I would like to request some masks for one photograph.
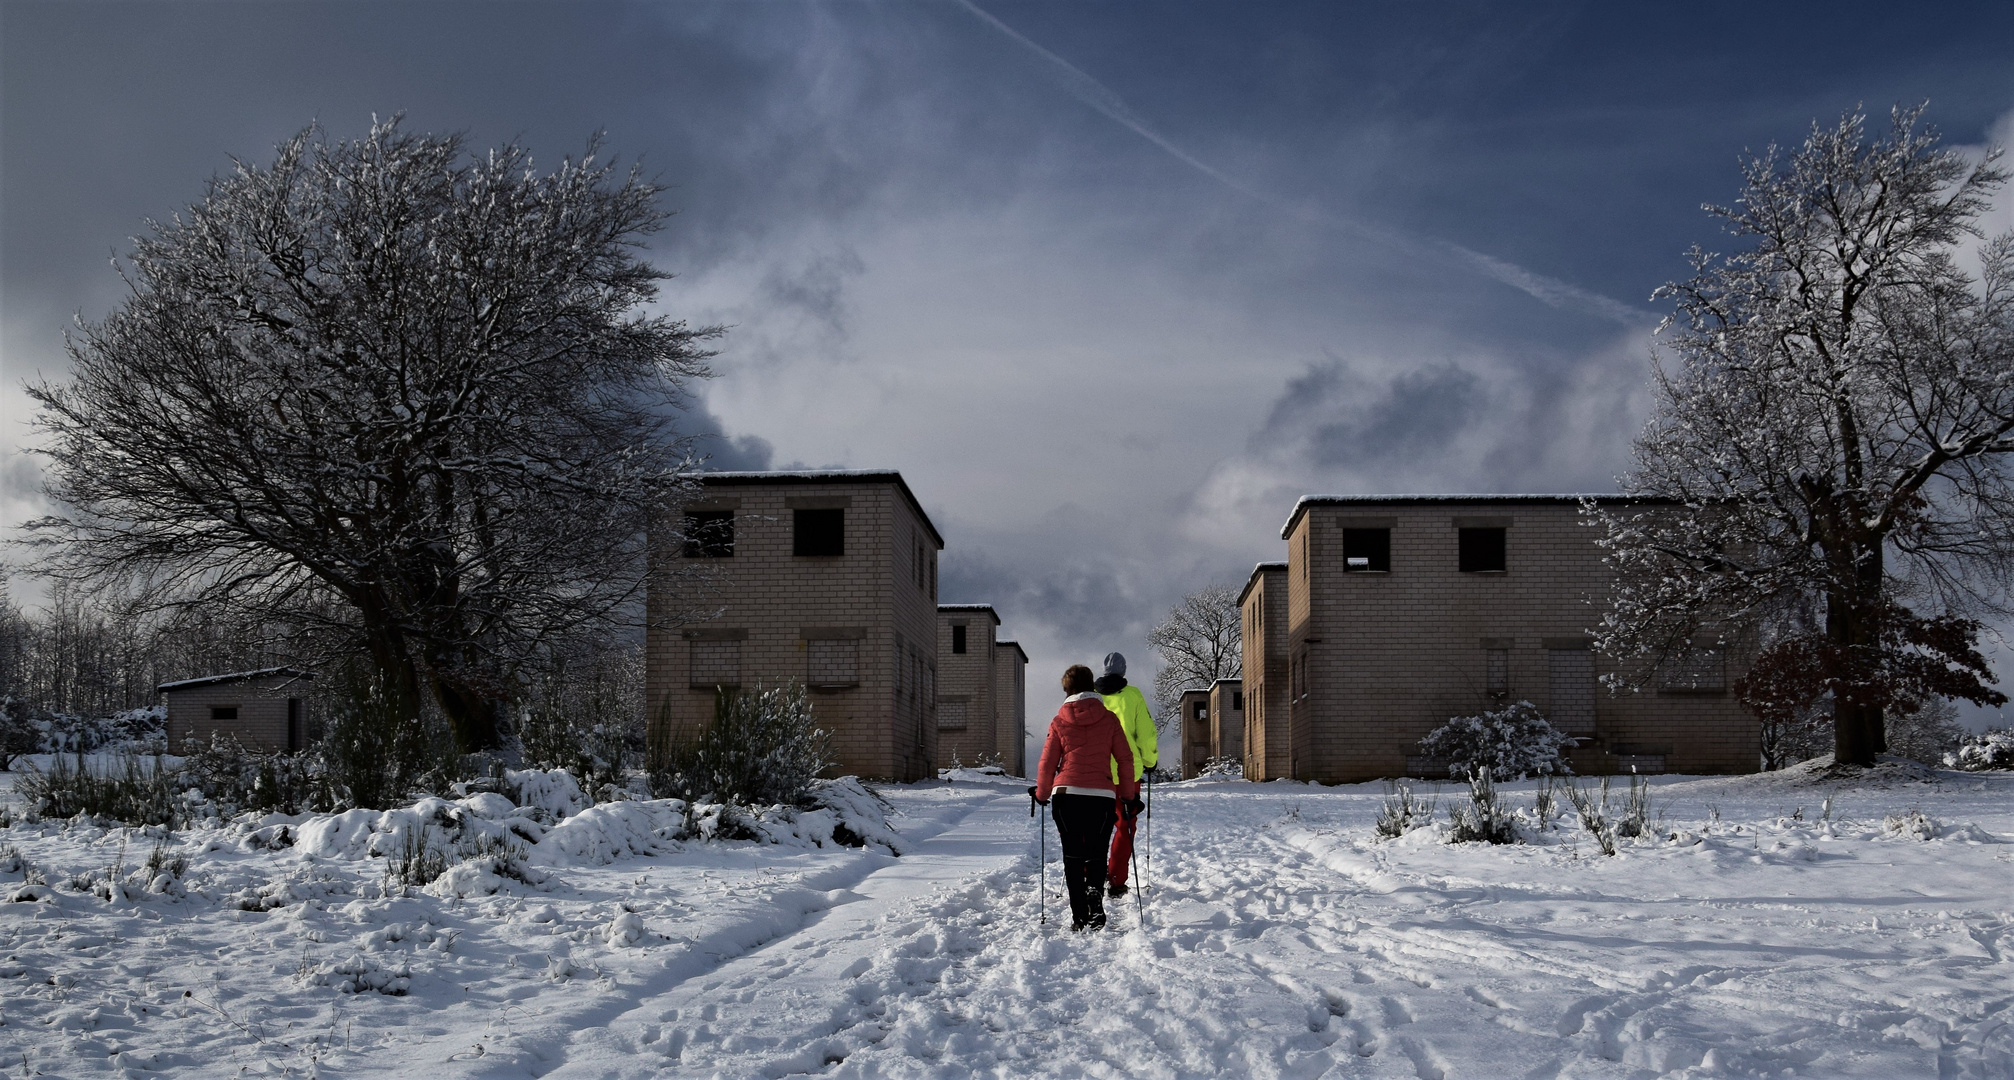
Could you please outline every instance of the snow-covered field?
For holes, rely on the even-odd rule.
[[[1069,934],[1051,836],[1049,926],[1038,926],[1037,839],[1021,784],[977,777],[887,788],[903,852],[748,844],[666,844],[646,856],[605,850],[545,859],[545,884],[457,898],[452,888],[385,891],[383,861],[319,841],[269,850],[248,826],[177,832],[171,851],[189,858],[186,891],[76,892],[63,885],[73,875],[146,860],[155,842],[126,830],[15,824],[0,836],[54,886],[41,901],[0,904],[0,1076],[642,1077],[646,1076],[1523,1077],[1735,1076],[2014,1077],[2014,775],[1944,773],[1931,782],[1865,781],[1835,789],[1785,776],[1656,780],[1666,839],[1624,845],[1612,859],[1566,821],[1525,847],[1446,846],[1430,831],[1374,842],[1381,787],[1192,782],[1158,788],[1144,926],[1130,896],[1105,935]],[[0,876],[0,896],[17,893],[20,867]],[[1513,803],[1530,806],[1529,783],[1504,788]]]

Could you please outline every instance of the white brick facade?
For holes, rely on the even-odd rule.
[[[932,775],[937,739],[937,559],[943,541],[897,472],[706,473],[702,495],[661,519],[655,532],[646,642],[650,737],[658,747],[677,732],[712,721],[715,687],[731,674],[741,686],[796,680],[809,684],[817,722],[831,731],[838,772],[908,781]],[[696,549],[689,558],[681,536],[687,514],[719,514],[732,521],[731,556]],[[844,538],[841,554],[798,554],[798,528],[833,520],[837,510]],[[711,572],[708,580],[676,577],[671,570],[701,567]],[[718,616],[695,620],[694,611]]]
[[[1259,780],[1282,774],[1333,783],[1419,773],[1433,764],[1415,758],[1416,741],[1453,716],[1475,713],[1503,701],[1527,699],[1587,742],[1572,758],[1576,771],[1592,773],[1626,769],[1704,773],[1750,772],[1759,766],[1759,726],[1726,688],[1745,670],[1746,657],[1732,656],[1689,686],[1614,695],[1594,684],[1615,665],[1589,650],[1587,630],[1600,618],[1610,581],[1592,530],[1581,522],[1576,498],[1563,496],[1304,498],[1283,530],[1289,556],[1283,574],[1262,565],[1245,591],[1248,681],[1269,683],[1283,671],[1289,716],[1288,773],[1278,773],[1273,686],[1253,689],[1253,738],[1266,744],[1264,767],[1247,773]],[[1388,569],[1349,569],[1343,551],[1346,529],[1388,530]],[[1502,570],[1460,570],[1461,533],[1466,527],[1481,535],[1501,530]],[[1281,583],[1287,594],[1284,634],[1274,632],[1271,605]],[[1265,608],[1266,633],[1250,633],[1260,607]]]

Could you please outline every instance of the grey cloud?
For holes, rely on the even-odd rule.
[[[818,254],[794,270],[775,266],[764,278],[761,287],[762,297],[771,304],[801,312],[835,336],[844,335],[846,311],[844,293],[847,282],[863,273],[865,268],[856,252],[848,250]]]
[[[678,431],[694,439],[694,452],[705,459],[704,468],[710,471],[766,470],[771,467],[774,454],[770,441],[757,435],[747,434],[736,436],[724,433],[724,424],[709,409],[703,397],[695,396],[688,404],[677,424]]]
[[[1479,376],[1449,361],[1404,371],[1382,382],[1357,374],[1341,361],[1330,360],[1289,381],[1257,441],[1264,443],[1302,426],[1309,459],[1317,466],[1372,466],[1439,453],[1469,426],[1485,403],[1485,392]]]
[[[1120,582],[1126,569],[1088,542],[1086,551],[1070,563],[1040,566],[1003,564],[981,549],[963,549],[948,545],[940,566],[940,595],[946,603],[990,603],[1000,611],[1008,633],[1029,633],[1040,629],[1045,636],[1065,645],[1080,644],[1088,649],[1101,642],[1120,641],[1136,631],[1141,604],[1139,598],[1129,595]]]

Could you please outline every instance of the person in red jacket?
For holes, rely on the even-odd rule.
[[[1134,771],[1132,750],[1118,719],[1095,692],[1093,674],[1087,666],[1073,665],[1063,674],[1062,687],[1068,696],[1050,725],[1039,766],[1034,796],[1039,803],[1050,804],[1063,849],[1064,870],[1073,916],[1073,930],[1101,929],[1107,924],[1103,904],[1107,852],[1121,803],[1137,805],[1138,785]]]

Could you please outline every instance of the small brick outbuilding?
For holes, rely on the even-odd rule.
[[[167,736],[170,749],[178,753],[188,739],[208,742],[213,733],[235,735],[244,747],[295,752],[307,745],[306,690],[314,675],[297,669],[281,667],[203,677],[161,684],[156,690],[164,696],[167,712]]]

